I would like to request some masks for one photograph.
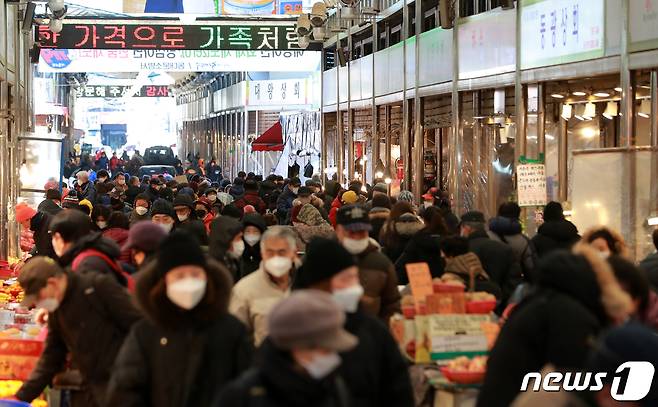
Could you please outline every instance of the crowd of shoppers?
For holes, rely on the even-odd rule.
[[[543,222],[532,239],[524,231],[521,208],[511,201],[502,205],[491,220],[474,210],[455,216],[446,193],[432,187],[419,202],[408,190],[392,195],[386,183],[369,186],[355,180],[344,187],[330,180],[323,186],[316,178],[306,181],[241,172],[231,183],[214,161],[187,174],[183,183],[163,175],[141,179],[120,171],[121,164],[113,158],[91,178],[87,171],[78,171],[76,185],[63,195],[58,184],[49,190],[36,210],[23,202],[16,207],[16,221],[33,235],[34,247],[19,280],[25,292],[24,306],[38,308],[39,321],[49,324],[45,350],[33,374],[15,397],[30,402],[62,371],[78,370],[84,383],[71,399],[73,406],[395,406],[415,406],[409,368],[388,328],[389,318],[400,311],[400,286],[408,285],[407,264],[427,262],[432,277],[460,283],[496,296],[498,315],[504,315],[501,333],[493,348],[478,406],[511,406],[525,374],[548,366],[577,371],[588,368],[596,339],[610,341],[630,321],[642,325],[641,329],[658,330],[658,254],[653,254],[636,266],[621,235],[604,226],[580,233],[565,217],[559,202],[546,205]],[[658,231],[652,235],[658,248]]]

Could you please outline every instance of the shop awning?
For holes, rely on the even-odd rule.
[[[280,122],[277,122],[260,136],[252,142],[252,151],[284,151],[282,128]]]

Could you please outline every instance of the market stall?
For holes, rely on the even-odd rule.
[[[484,378],[488,352],[493,346],[499,332],[499,327],[495,314],[496,300],[494,296],[485,292],[477,292],[473,290],[474,283],[466,285],[457,281],[436,279],[432,280],[428,265],[424,263],[406,265],[410,283],[403,291],[402,308],[403,314],[394,316],[391,321],[391,329],[404,355],[418,367],[423,369],[424,377],[431,385],[434,390],[434,407],[463,406],[474,405],[480,385]]]
[[[1,400],[13,397],[36,365],[44,346],[45,331],[42,327],[34,323],[34,316],[32,311],[21,309],[19,305],[23,298],[23,292],[16,279],[21,263],[19,259],[10,258],[8,262],[0,261],[0,406],[5,406]],[[43,397],[32,402],[33,407],[46,407],[49,405]]]

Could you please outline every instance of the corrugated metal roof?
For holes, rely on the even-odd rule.
[[[123,18],[130,19],[131,15],[123,13],[113,12],[105,10],[73,4],[67,4],[68,9],[66,17],[71,18]]]

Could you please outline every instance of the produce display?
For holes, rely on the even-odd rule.
[[[15,395],[18,390],[19,390],[23,383],[22,381],[12,380],[0,380],[0,399],[7,399]],[[48,407],[47,401],[41,399],[37,399],[30,404],[34,407]]]
[[[452,360],[444,367],[441,368],[441,372],[449,381],[460,384],[477,384],[482,382],[485,377],[487,357],[485,356],[477,356],[471,359],[464,357],[459,357]]]

